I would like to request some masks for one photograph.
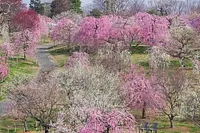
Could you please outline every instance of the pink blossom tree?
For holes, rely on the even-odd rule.
[[[130,47],[131,43],[135,41],[139,41],[139,38],[140,28],[136,23],[136,21],[134,17],[124,18],[119,17],[116,21],[112,22],[113,23],[112,26],[110,33],[110,38],[116,42],[114,43],[119,42],[123,42],[124,46],[126,46]],[[112,19],[111,21],[113,21]]]
[[[70,45],[74,40],[74,37],[78,29],[78,27],[75,23],[68,19],[64,18],[60,20],[59,20],[56,25],[53,29],[52,36],[53,40],[59,43],[60,44],[67,44],[69,47]]]
[[[135,129],[135,123],[136,125],[135,118],[129,113],[117,110],[93,110],[95,111],[91,111],[89,120],[85,126],[78,132],[83,133],[114,133],[131,132],[136,132]]]
[[[110,28],[111,30],[112,24],[110,20],[109,20],[107,16],[104,16],[100,18],[88,17],[84,18],[81,23],[80,25],[80,29],[78,33],[76,35],[76,41],[80,43],[81,46],[97,46],[103,44],[107,41],[108,41],[110,33]]]
[[[20,51],[17,52],[23,52],[24,58],[25,61],[26,59],[26,55],[28,55],[33,56],[37,45],[39,43],[41,35],[43,30],[39,30],[38,31],[38,26],[39,28],[40,29],[40,19],[35,11],[31,10],[24,10],[18,13],[17,13],[13,20],[14,23],[18,30],[18,32],[14,33],[13,38],[14,47]]]
[[[149,50],[150,54],[149,63],[153,69],[157,69],[157,67],[164,66],[167,61],[166,62],[167,56],[166,58],[167,54],[163,53],[162,46],[165,46],[166,44],[166,43],[165,39],[168,38],[169,34],[168,27],[169,29],[169,24],[170,24],[167,18],[162,16],[159,16],[151,15],[147,13],[140,13],[142,12],[135,14],[137,24],[138,24],[140,28],[139,37],[140,42],[152,47]],[[160,55],[162,56],[155,56],[156,54]],[[164,63],[165,64],[160,64],[160,63]],[[152,63],[153,60],[153,65]]]
[[[167,17],[163,17],[151,15],[147,13],[140,13],[142,12],[135,14],[136,20],[140,28],[140,40],[145,43],[151,46],[155,46],[163,45],[163,38],[168,34],[168,30],[169,22],[166,18]]]
[[[131,65],[131,67],[128,73],[122,73],[122,75],[121,75],[125,82],[122,92],[124,96],[123,96],[125,100],[126,104],[126,106],[131,108],[134,109],[142,109],[142,118],[145,118],[145,111],[147,108],[155,110],[156,109],[162,107],[164,102],[161,98],[161,94],[154,89],[152,85],[151,79],[147,78],[145,72],[143,68],[137,66]]]
[[[49,36],[51,35],[53,27],[54,27],[55,23],[56,22],[52,19],[46,16],[39,15],[40,21],[40,25],[39,29],[41,30],[42,35]]]
[[[3,50],[5,55],[8,57],[16,55],[16,54],[18,51],[17,47],[18,48],[19,47],[13,46],[16,44],[14,44],[10,42],[11,43],[3,43],[1,47]]]
[[[28,9],[29,10],[24,10],[16,14],[14,18],[13,17],[13,22],[18,30],[20,31],[27,30],[34,31],[37,27],[39,23],[40,20],[39,19],[38,15],[34,10]]]
[[[103,16],[99,18],[89,17],[84,18],[80,26],[80,29],[77,35],[76,36],[77,40],[81,45],[86,46],[99,46],[107,44],[114,44],[123,43],[124,47],[129,48],[132,42],[134,41],[138,41],[139,39],[140,28],[136,23],[136,21],[134,17],[126,18],[127,19],[118,16],[114,16],[110,15],[111,16]]]
[[[14,33],[13,38],[13,44],[15,45],[11,45],[14,47],[14,52],[15,50],[16,54],[18,54],[22,53],[24,58],[25,61],[27,59],[27,55],[31,57],[34,57],[35,56],[35,52],[37,45],[39,42],[39,38],[37,36],[38,34],[34,32],[30,32],[29,30],[26,30],[22,32],[18,32]]]

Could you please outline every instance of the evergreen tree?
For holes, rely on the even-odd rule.
[[[42,15],[43,15],[44,11],[44,8],[41,2],[41,0],[31,0],[29,6],[30,8],[34,10],[38,13]]]
[[[90,11],[90,16],[92,16],[96,18],[100,18],[102,14],[103,13],[98,10],[100,9],[92,9],[94,10]]]
[[[79,0],[70,0],[70,4],[71,10],[72,10],[78,13],[82,13],[81,6],[81,1]]]

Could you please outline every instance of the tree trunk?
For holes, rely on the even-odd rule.
[[[24,50],[24,60],[28,59],[27,58],[26,55],[26,51],[24,46],[23,50]],[[25,47],[27,45],[24,44]]]
[[[45,133],[49,133],[49,126],[48,125],[44,127],[45,129]]]
[[[22,123],[24,123],[24,132],[30,131],[28,129],[28,126],[26,120]]]
[[[145,101],[143,106],[142,113],[142,119],[145,119],[146,117],[146,104]]]
[[[174,128],[174,123],[173,118],[170,118],[170,128]]]
[[[9,28],[8,21],[5,21],[2,25],[1,33],[3,37],[3,42],[9,42]]]
[[[106,126],[106,130],[102,133],[109,133],[110,131],[110,126],[108,126],[110,125]]]
[[[184,58],[181,58],[180,63],[181,67],[184,68],[185,66],[184,62]]]
[[[25,52],[24,53],[24,60],[28,59],[27,58]]]

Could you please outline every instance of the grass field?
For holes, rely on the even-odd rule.
[[[147,53],[148,47],[144,46],[136,46],[138,47],[132,46],[131,51],[131,60],[133,64],[137,64],[144,67],[144,68],[148,69],[149,67],[148,58],[149,60],[149,55]],[[57,46],[51,49],[50,48],[50,52],[52,56],[52,57],[59,67],[63,67],[65,63],[66,63],[69,58],[70,54],[69,53],[69,49],[65,46],[60,45],[62,46]],[[178,59],[175,59],[171,57],[170,60],[170,68],[175,68],[180,67],[180,63]],[[185,62],[185,66],[188,67],[192,67],[192,64],[189,60]]]
[[[158,133],[200,133],[200,127],[196,126],[193,122],[189,121],[183,121],[176,119],[175,119],[174,123],[175,127],[173,129],[169,128],[170,126],[170,124],[168,118],[167,118],[163,116],[162,117],[158,117],[153,119],[145,119],[141,120],[140,124],[141,123],[143,122],[143,121],[151,123],[156,123],[154,122],[158,123]]]

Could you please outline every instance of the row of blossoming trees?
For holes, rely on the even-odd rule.
[[[40,125],[44,127],[46,133],[53,129],[56,132],[67,132],[71,133],[75,132],[84,133],[110,133],[135,132],[136,120],[131,111],[138,110],[142,112],[142,117],[145,118],[147,109],[151,113],[155,114],[159,110],[169,117],[171,128],[174,126],[173,121],[180,109],[184,99],[186,103],[196,103],[187,109],[185,109],[188,115],[192,114],[196,111],[198,104],[198,97],[189,101],[185,100],[189,97],[190,88],[198,86],[199,82],[195,80],[189,81],[186,74],[187,70],[169,70],[169,64],[168,55],[179,59],[183,68],[184,62],[188,58],[193,64],[196,76],[197,77],[199,68],[198,53],[200,20],[198,17],[192,18],[185,16],[180,16],[172,15],[164,17],[156,16],[145,13],[139,13],[131,17],[114,16],[114,15],[100,17],[102,18],[86,17],[82,18],[75,14],[71,14],[64,17],[62,15],[55,20],[39,15],[31,10],[25,9],[17,13],[13,19],[14,25],[16,30],[10,38],[9,42],[5,42],[2,46],[5,52],[5,58],[19,54],[23,54],[24,58],[34,55],[36,47],[43,35],[50,35],[57,44],[65,44],[70,48],[78,45],[79,51],[73,52],[70,58],[67,62],[64,70],[56,70],[48,74],[42,73],[37,78],[30,82],[26,83],[11,91],[9,97],[10,101],[7,107],[9,116],[19,119],[24,122],[25,131],[29,130],[26,123],[28,117],[35,119]],[[150,67],[147,71],[135,64],[131,64],[130,58],[130,47],[134,41],[139,45],[148,45],[150,56],[149,61]],[[1,72],[1,77],[5,79],[8,69],[2,63]],[[196,94],[198,94],[198,90],[193,89]]]

